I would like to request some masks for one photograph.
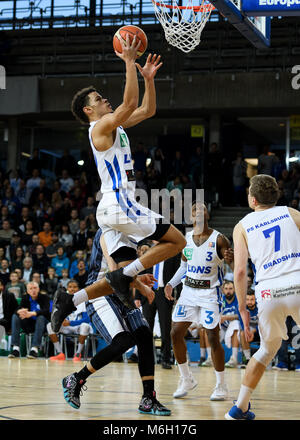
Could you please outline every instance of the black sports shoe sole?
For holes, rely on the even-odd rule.
[[[51,316],[51,326],[53,330],[55,333],[59,332],[62,323],[67,316],[71,313],[76,310],[76,308],[73,303],[72,300],[71,295],[70,295],[66,293],[66,295],[70,296],[69,305],[66,298],[65,302],[61,297],[63,296],[62,292],[57,291],[54,297],[53,304],[53,306]]]
[[[105,276],[106,280],[110,285],[114,291],[115,294],[119,299],[127,308],[132,309],[136,309],[133,296],[130,290],[130,284],[133,280],[133,278],[123,274],[123,268],[121,268],[111,272],[108,272]]]

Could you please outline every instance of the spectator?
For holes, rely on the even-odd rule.
[[[289,358],[288,353],[289,345],[294,337],[299,342],[299,328],[291,316],[287,316],[286,323],[288,338],[287,340],[283,340],[280,348],[277,354],[277,363],[272,368],[279,371],[287,371],[292,368],[289,364]],[[297,341],[296,345],[292,344],[294,350],[295,358],[295,371],[300,373],[300,349]]]
[[[33,189],[29,201],[30,206],[32,206],[39,202],[39,198],[40,194],[43,194],[43,200],[49,202],[51,201],[52,197],[52,193],[50,189],[46,186],[46,182],[45,178],[41,178],[40,181],[39,186]]]
[[[9,215],[14,216],[19,214],[21,208],[21,204],[18,198],[15,196],[14,191],[12,187],[8,187],[5,191],[5,195],[2,199],[2,204],[3,206],[7,206],[9,214]]]
[[[15,253],[17,247],[21,246],[21,235],[20,233],[15,231],[12,236],[11,241],[11,242],[8,247],[7,245],[6,252],[7,258],[11,261]]]
[[[260,341],[258,326],[258,309],[256,304],[255,295],[254,291],[252,289],[248,289],[247,293],[246,302],[247,309],[250,314],[250,330],[252,334],[252,340],[249,342],[246,340],[244,332],[244,325],[242,319],[240,319],[240,324],[241,328],[240,335],[242,348],[243,350],[244,358],[239,368],[245,368],[249,361],[251,356],[250,342],[261,342]]]
[[[5,256],[6,252],[5,247],[0,247],[0,264],[1,262],[4,258],[6,258]]]
[[[33,218],[31,214],[30,216],[30,211],[28,206],[23,206],[21,210],[21,214],[19,220],[18,218],[17,226],[23,234],[25,232],[26,226],[27,221],[32,221],[32,226],[33,224]]]
[[[23,297],[17,311],[12,318],[12,351],[8,358],[20,358],[20,330],[23,329],[25,333],[33,333],[32,345],[27,358],[33,359],[38,357],[38,350],[41,344],[42,337],[46,329],[46,325],[50,319],[50,301],[48,296],[40,293],[38,284],[35,282],[29,282],[27,285],[27,292]]]
[[[33,271],[31,275],[31,277],[30,281],[33,281],[37,283],[39,287],[39,289],[41,294],[47,294],[46,287],[44,283],[44,276],[38,272],[37,271]]]
[[[79,229],[79,225],[80,221],[78,216],[78,212],[76,209],[72,209],[71,212],[71,218],[69,222],[68,223],[69,228],[72,235],[74,235]]]
[[[76,259],[72,262],[69,271],[69,275],[72,280],[77,273],[78,273],[78,262],[83,259],[84,261],[85,259],[85,255],[83,250],[78,250],[75,255]],[[86,264],[86,268],[87,270],[87,266]]]
[[[79,260],[77,264],[78,272],[74,277],[74,278],[78,283],[80,289],[83,289],[85,286],[87,281],[88,275],[88,273],[86,269],[86,265],[84,260],[82,259],[83,260]]]
[[[38,234],[34,234],[32,237],[32,242],[27,248],[27,252],[29,256],[37,255],[36,254],[36,249],[39,244],[39,239]]]
[[[61,190],[67,193],[69,193],[72,189],[74,186],[74,181],[69,175],[68,171],[65,168],[62,172],[62,176],[60,180],[59,179],[61,186]]]
[[[139,170],[138,169],[135,173],[136,183],[136,188],[141,189],[145,191],[147,191],[147,186],[144,181],[143,176],[143,172]]]
[[[61,333],[66,334],[74,334],[79,335],[78,340],[78,348],[75,347],[75,354],[73,358],[73,361],[77,362],[81,360],[81,353],[85,343],[87,336],[92,333],[92,329],[88,315],[86,311],[85,303],[81,303],[76,309],[76,311],[74,312],[65,319],[59,331]],[[52,361],[60,360],[59,361],[65,360],[65,355],[62,350],[58,337],[53,331],[50,322],[47,325],[47,330],[50,338],[54,345],[55,350],[57,354],[49,358]],[[67,293],[72,295],[79,290],[79,284],[74,280],[69,280],[67,287]],[[62,286],[60,289],[64,289]]]
[[[180,176],[177,176],[173,179],[172,179],[168,182],[166,187],[169,192],[170,190],[170,192],[175,189],[179,189],[182,193],[183,187],[181,181],[181,180]]]
[[[28,202],[29,197],[28,196],[28,191],[25,180],[23,179],[21,179],[19,185],[19,186],[15,193],[16,196],[19,200],[21,204],[22,205],[26,205]]]
[[[244,160],[241,152],[237,152],[236,158],[233,162],[233,184],[235,204],[237,206],[246,206],[247,200],[246,195],[247,173],[247,164]]]
[[[80,211],[80,219],[87,221],[87,219],[91,213],[92,214],[95,216],[96,212],[96,208],[94,204],[94,197],[90,196],[87,199],[87,203]]]
[[[81,220],[79,224],[79,230],[74,234],[73,239],[73,249],[76,250],[80,250],[85,249],[88,236],[88,231],[86,226],[86,222],[83,220]]]
[[[58,284],[58,288],[60,287],[64,287],[66,290],[69,280],[70,282],[69,273],[68,269],[62,269],[61,274],[62,275],[60,279],[59,280]]]
[[[79,187],[75,187],[77,188],[74,188],[70,196],[72,203],[72,207],[74,207],[79,213],[84,206],[85,200]]]
[[[2,259],[0,267],[0,279],[5,286],[9,281],[9,276],[10,272],[9,267],[9,261],[5,258],[3,259]]]
[[[51,229],[51,225],[50,222],[46,221],[45,221],[43,225],[43,231],[39,232],[38,235],[40,244],[44,246],[46,249],[46,247],[51,245],[52,243],[52,235],[53,233]]]
[[[11,270],[13,270],[13,271],[17,268],[22,269],[23,267],[23,260],[25,256],[24,253],[22,246],[17,246],[12,256],[11,261]]]
[[[40,173],[38,169],[33,169],[32,172],[32,176],[31,178],[27,180],[26,186],[27,190],[27,195],[28,203],[30,198],[30,197],[34,189],[39,187],[41,178],[39,176]]]
[[[43,164],[43,163],[39,156],[39,151],[36,147],[33,151],[32,157],[28,160],[26,170],[27,170],[27,174],[28,176],[32,175],[33,170],[36,169],[40,171],[41,172]]]
[[[137,146],[136,151],[133,152],[132,157],[134,161],[134,170],[137,171],[141,171],[143,174],[146,170],[146,161],[148,156],[147,155],[147,150],[142,142],[139,142]]]
[[[91,237],[88,237],[87,240],[85,252],[86,256],[86,260],[88,264],[89,263],[90,257],[92,252],[93,240]]]
[[[78,171],[78,167],[76,161],[72,155],[70,155],[67,149],[65,149],[62,156],[56,160],[55,173],[57,176],[61,176],[63,172],[63,170],[67,170],[71,176],[76,175]]]
[[[9,181],[10,185],[13,189],[14,190],[14,194],[16,194],[16,192],[19,188],[21,179],[19,170],[12,170],[8,173],[9,177]]]
[[[233,282],[229,281],[225,281],[223,285],[223,306],[221,320],[221,338],[225,343],[228,348],[232,348],[232,354],[229,360],[225,365],[227,367],[233,368],[237,366],[237,360],[239,344],[239,334],[240,326],[239,322],[240,316],[238,308],[238,303],[236,295],[234,290],[234,286]]]
[[[10,274],[10,282],[7,283],[5,287],[5,291],[14,294],[14,295],[16,299],[21,298],[26,291],[25,284],[21,282],[17,273],[18,272],[12,271]]]
[[[48,269],[48,273],[44,283],[45,285],[46,291],[48,295],[51,299],[53,298],[58,286],[58,277],[53,267],[49,267]]]
[[[59,237],[58,233],[54,232],[52,234],[52,244],[46,247],[45,252],[46,250],[46,254],[50,259],[56,257],[57,255],[57,251],[60,246],[63,246],[63,242],[59,241]]]
[[[36,252],[37,253],[32,256],[33,262],[33,269],[38,272],[44,276],[46,276],[48,270],[48,266],[50,266],[50,262],[49,258],[45,255],[44,247],[40,244],[36,246]]]
[[[8,208],[7,206],[6,206],[1,206],[1,215],[0,224],[2,229],[3,223],[5,221],[9,221],[12,225],[13,219],[11,215],[9,215]]]
[[[16,310],[18,306],[18,304],[14,294],[4,289],[4,285],[0,279],[0,342],[4,337],[5,333],[11,332],[11,327],[12,317]]]
[[[64,191],[62,191],[60,182],[58,179],[54,181],[53,188],[52,196],[51,200],[51,204],[55,204],[54,203],[63,201],[63,200],[66,196],[66,192]]]
[[[11,228],[10,222],[8,220],[4,220],[2,225],[2,229],[0,229],[0,246],[5,246],[10,244],[13,235],[16,231],[15,230]]]
[[[72,247],[73,241],[73,236],[70,232],[70,229],[68,224],[62,224],[60,233],[59,234],[59,239],[63,244],[66,248]]]
[[[278,158],[274,154],[270,153],[270,147],[267,145],[263,147],[263,151],[261,155],[258,158],[258,174],[264,174],[271,175],[272,177],[272,172],[276,163],[277,161],[278,163]]]
[[[63,246],[59,246],[57,250],[57,256],[51,259],[51,267],[53,267],[58,277],[60,277],[62,269],[69,269],[70,261],[68,257],[66,255]]]
[[[153,152],[153,169],[160,175],[164,175],[165,173],[165,157],[161,148],[155,148],[155,150]]]
[[[27,220],[25,224],[25,229],[23,233],[21,233],[21,240],[23,245],[27,247],[31,245],[32,243],[32,238],[35,233],[34,229],[33,228],[33,224],[32,220]]]
[[[88,228],[87,233],[87,238],[91,237],[95,235],[99,227],[95,216],[94,214],[90,214],[88,218],[87,225]]]
[[[22,277],[21,281],[25,283],[27,283],[30,281],[31,275],[33,271],[33,261],[31,257],[25,257],[23,261],[23,266]]]

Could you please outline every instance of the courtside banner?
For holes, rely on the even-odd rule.
[[[242,11],[245,15],[254,16],[277,16],[300,15],[300,0],[242,0]]]

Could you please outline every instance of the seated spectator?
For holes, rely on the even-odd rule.
[[[40,293],[43,294],[47,294],[46,287],[44,281],[44,275],[39,273],[40,272],[34,271],[33,270],[30,281],[34,281],[35,282],[39,285]]]
[[[23,261],[23,266],[22,277],[21,281],[25,283],[28,283],[30,280],[33,270],[33,261],[31,257],[25,257]]]
[[[30,256],[36,255],[36,249],[39,244],[39,238],[37,234],[34,234],[32,237],[32,242],[27,248],[26,253]]]
[[[93,243],[93,238],[89,237],[88,237],[85,250],[86,260],[87,263],[89,263],[92,251]]]
[[[5,258],[6,251],[5,247],[0,247],[0,263],[1,265],[1,261]]]
[[[11,224],[10,223],[8,220],[4,220],[2,225],[2,229],[0,229],[0,246],[6,246],[10,244],[13,235],[16,231],[15,230],[11,228]]]
[[[62,171],[62,176],[60,180],[59,181],[61,185],[61,190],[67,193],[69,193],[72,189],[74,186],[74,181],[69,175],[68,171],[65,169],[63,170]]]
[[[99,227],[95,216],[94,214],[90,214],[88,218],[87,225],[87,233],[88,237],[91,237],[95,235]]]
[[[57,250],[57,256],[51,259],[51,267],[53,267],[58,277],[60,277],[62,269],[69,269],[70,261],[68,257],[66,255],[63,246],[59,246]]]
[[[47,276],[45,280],[45,287],[47,294],[50,298],[53,298],[58,286],[58,277],[53,267],[49,267]]]
[[[36,252],[37,253],[32,256],[33,262],[33,266],[34,270],[45,276],[46,276],[50,262],[49,258],[45,255],[44,246],[40,244],[36,246]]]
[[[25,229],[23,233],[21,235],[21,240],[23,245],[27,247],[32,244],[32,238],[35,233],[34,229],[33,228],[33,224],[32,220],[27,220],[25,224]]]
[[[69,274],[69,273],[68,269],[62,269],[61,274],[61,278],[60,278],[58,283],[58,287],[65,287],[63,288],[67,289],[68,282],[70,281]]]
[[[73,360],[77,362],[81,360],[81,353],[86,339],[89,334],[92,333],[92,329],[88,315],[86,311],[85,303],[81,303],[72,314],[67,317],[62,324],[62,325],[58,333],[62,333],[66,335],[70,334],[74,334],[79,335],[78,342],[78,346],[75,350],[75,354]],[[47,323],[47,330],[50,338],[54,345],[55,350],[57,354],[55,356],[49,357],[51,361],[61,360],[65,360],[65,355],[62,350],[57,334],[54,333],[51,326],[51,323]],[[79,290],[79,286],[77,282],[71,279],[68,283],[67,288],[67,293],[72,295]],[[58,289],[64,289],[62,286]]]
[[[78,212],[76,209],[72,209],[71,212],[71,218],[68,222],[68,224],[71,234],[74,235],[79,229],[79,225],[80,221],[78,216]]]
[[[13,219],[11,215],[9,215],[8,208],[7,206],[1,206],[1,211],[0,224],[0,228],[2,228],[4,220],[5,221],[9,221],[12,226],[13,222]]]
[[[5,258],[3,259],[2,259],[0,267],[0,279],[5,286],[9,281],[10,272],[9,267],[9,261]]]
[[[79,224],[79,229],[73,236],[73,249],[76,250],[80,250],[85,249],[88,236],[88,231],[86,226],[86,222],[83,220],[81,220]]]
[[[50,300],[48,296],[40,293],[38,284],[34,282],[29,282],[26,287],[28,292],[23,297],[17,311],[12,318],[12,351],[8,358],[20,358],[20,330],[22,329],[26,334],[33,333],[32,344],[27,358],[34,359],[38,357],[38,350],[41,344],[42,337],[46,329],[46,326],[50,319]]]
[[[66,247],[72,247],[73,243],[73,236],[70,231],[69,225],[67,224],[62,224],[60,233],[59,234],[59,239],[63,244]]]
[[[19,183],[19,185],[15,192],[16,197],[18,198],[22,206],[28,204],[29,197],[28,196],[28,190],[26,186],[26,181],[23,179],[21,179]]]
[[[77,209],[78,213],[83,208],[85,201],[80,188],[78,187],[74,188],[70,196],[70,198],[72,202],[72,207],[76,209]]]
[[[221,320],[221,340],[225,342],[225,343],[228,348],[232,348],[232,354],[230,360],[224,365],[227,367],[233,368],[237,366],[238,361],[237,360],[239,344],[240,316],[238,308],[238,303],[236,295],[234,290],[234,286],[233,282],[229,281],[225,281],[222,288],[223,292],[223,304]]]
[[[78,273],[78,262],[83,259],[84,261],[85,259],[85,255],[83,250],[78,250],[75,255],[76,259],[73,261],[72,262],[69,271],[69,275],[73,280],[74,276]],[[86,269],[88,269],[87,263],[86,265]]]
[[[32,171],[31,178],[28,179],[26,183],[27,193],[27,197],[28,201],[27,203],[29,202],[31,194],[34,189],[39,187],[40,181],[41,179],[39,175],[40,173],[38,169],[33,169]]]
[[[90,196],[87,199],[87,203],[80,211],[80,219],[87,221],[87,219],[91,213],[92,214],[95,216],[96,212],[96,207],[94,204],[94,197]]]
[[[258,327],[258,310],[255,297],[255,294],[253,290],[249,289],[247,292],[246,301],[246,307],[250,314],[250,330],[252,334],[252,338],[251,342],[260,342],[259,332]],[[246,341],[244,330],[244,325],[242,320],[240,316],[240,325],[241,329],[240,334],[241,342],[244,358],[239,368],[245,368],[249,361],[251,356],[250,342]]]
[[[170,192],[175,189],[179,189],[182,193],[183,187],[183,185],[182,185],[180,176],[176,176],[176,177],[168,182],[166,187],[169,192]]]
[[[5,334],[11,331],[11,327],[12,317],[16,310],[18,306],[18,304],[14,294],[4,289],[4,285],[0,279],[0,336],[0,342],[4,338]]]
[[[42,231],[38,233],[39,241],[45,248],[48,246],[50,246],[52,243],[52,235],[53,233],[51,229],[51,225],[50,222],[46,221],[45,221],[43,225],[43,231]]]
[[[52,193],[50,189],[46,186],[46,180],[43,178],[41,178],[40,181],[39,186],[34,188],[31,194],[29,201],[30,206],[32,206],[36,204],[39,200],[39,195],[42,194],[43,194],[43,198],[45,201],[50,202],[51,201]]]
[[[25,256],[22,246],[18,246],[15,250],[14,254],[12,255],[11,262],[11,270],[15,270],[17,268],[22,269],[23,267],[23,260]]]
[[[11,261],[15,253],[16,249],[16,248],[21,246],[21,234],[18,232],[14,232],[12,236],[10,244],[7,246],[7,250],[6,254],[8,259]]]
[[[59,247],[63,246],[63,242],[61,241],[59,241],[59,237],[58,233],[54,232],[53,231],[52,238],[52,244],[46,247],[46,249],[45,249],[47,257],[51,259],[57,256],[57,251]]]
[[[83,289],[85,286],[87,281],[88,275],[88,273],[86,269],[86,264],[84,260],[82,259],[83,260],[79,260],[77,264],[78,272],[79,273],[75,274],[74,278],[78,283],[80,289]]]
[[[17,272],[14,271],[10,273],[10,282],[7,283],[5,287],[5,291],[14,294],[15,298],[17,299],[22,297],[26,292],[26,288],[24,283],[20,281],[19,277],[17,273]]]
[[[9,215],[16,216],[18,215],[21,209],[21,204],[18,198],[15,196],[13,188],[9,186],[10,187],[6,188],[4,197],[2,199],[2,204],[3,206],[7,206],[9,214]]]
[[[29,207],[27,206],[23,206],[21,210],[21,214],[17,222],[17,228],[23,233],[25,232],[27,220],[28,221],[34,222],[33,221],[33,217],[30,213]],[[33,226],[33,224],[32,222],[32,226]]]

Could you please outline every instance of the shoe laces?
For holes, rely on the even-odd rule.
[[[87,390],[87,386],[85,385],[85,381],[81,380],[78,380],[76,385],[74,389],[74,396],[77,397],[78,397],[83,395],[83,391],[85,391]]]

